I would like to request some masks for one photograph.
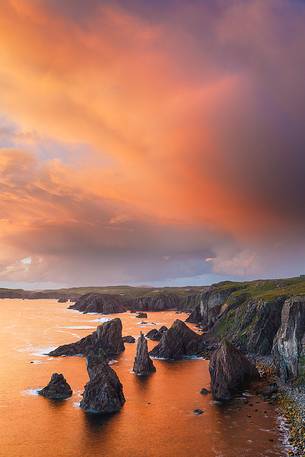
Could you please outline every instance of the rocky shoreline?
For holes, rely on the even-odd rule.
[[[137,297],[131,301],[112,295],[87,294],[70,307],[86,313],[96,311],[104,314],[125,311],[137,312],[136,317],[144,318],[151,309],[161,311],[176,308],[177,312],[187,307],[190,313],[186,321],[197,325],[199,332],[195,332],[186,324],[177,318],[170,328],[152,329],[138,340],[134,371],[138,375],[146,375],[155,370],[149,355],[153,358],[168,360],[177,360],[189,357],[198,356],[210,359],[211,387],[214,400],[228,401],[250,382],[258,382],[258,375],[254,363],[262,376],[256,388],[258,394],[269,402],[278,406],[287,420],[290,430],[290,441],[295,450],[291,455],[304,457],[305,447],[304,431],[305,405],[305,279],[293,278],[289,280],[257,281],[246,283],[220,283],[188,296],[173,298],[173,293],[162,293],[143,298]],[[49,355],[56,356],[81,354],[87,357],[92,350],[103,349],[108,356],[121,353],[124,349],[124,342],[134,342],[131,336],[122,338],[122,324],[118,317],[98,327],[97,331],[79,341],[58,348]],[[158,342],[148,355],[146,338]]]

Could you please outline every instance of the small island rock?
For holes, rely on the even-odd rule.
[[[126,336],[123,337],[123,342],[126,343],[135,343],[135,341],[136,341],[134,337],[130,335]]]
[[[38,391],[38,394],[50,399],[55,400],[63,400],[68,398],[72,396],[72,390],[70,386],[62,374],[53,373],[49,382],[47,386],[42,389]]]

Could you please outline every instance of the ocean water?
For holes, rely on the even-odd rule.
[[[285,430],[275,408],[254,396],[241,396],[225,407],[214,402],[210,395],[204,396],[199,393],[202,387],[209,387],[208,361],[198,358],[174,362],[154,360],[157,372],[147,378],[135,376],[131,371],[136,348],[136,344],[126,344],[126,349],[112,364],[124,387],[126,402],[121,412],[107,417],[87,416],[79,407],[83,386],[88,380],[84,359],[80,357],[51,358],[45,354],[58,345],[74,341],[92,332],[99,323],[95,320],[102,316],[83,315],[67,309],[67,303],[58,303],[54,300],[0,300],[1,327],[0,332],[0,457],[90,457],[94,456],[115,457],[187,457],[191,456],[218,457],[250,457],[287,456]],[[37,390],[47,384],[53,372],[63,373],[75,393],[70,399],[56,403],[37,395]],[[140,326],[135,314],[125,313],[112,317],[121,317],[123,325],[123,335],[139,336],[140,331],[148,331],[153,327],[147,324],[147,330]],[[187,315],[173,312],[148,313],[147,321],[169,326],[177,318],[184,320]],[[198,416],[192,412],[198,407],[205,412]],[[150,349],[157,343],[149,342]],[[244,403],[246,397],[249,403]]]

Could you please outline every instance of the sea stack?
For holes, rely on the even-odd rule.
[[[117,412],[121,409],[125,402],[125,398],[123,392],[123,387],[115,371],[108,365],[107,360],[102,350],[97,352],[90,352],[87,357],[87,369],[89,376],[89,381],[85,386],[81,403],[80,401],[80,406],[85,412],[95,414],[108,414]]]
[[[192,331],[183,321],[176,319],[173,324],[162,336],[160,342],[150,353],[151,356],[163,359],[180,359],[184,357],[196,355],[201,353],[204,347],[203,337]]]
[[[72,390],[70,386],[62,374],[53,373],[49,382],[47,386],[42,389],[38,391],[38,394],[50,399],[55,400],[63,400],[68,398],[72,396]]]
[[[100,325],[95,332],[74,343],[67,344],[59,347],[48,354],[51,356],[63,356],[86,355],[93,350],[97,350],[102,349],[109,356],[115,356],[125,350],[124,343],[122,337],[122,323],[119,318],[115,318]]]
[[[230,343],[228,341],[224,340],[216,351],[212,355],[210,361],[209,369],[211,377],[211,387],[213,399],[223,401],[230,400],[236,392],[247,386],[252,381],[259,379],[259,374],[254,364],[253,364],[237,349]]]
[[[301,296],[302,297],[294,297],[285,301],[281,315],[281,325],[274,340],[273,353],[274,358],[279,374],[284,382],[290,382],[304,379],[305,373],[305,297]]]
[[[152,361],[149,356],[147,342],[144,336],[141,331],[141,334],[137,342],[137,347],[136,354],[134,362],[133,371],[136,374],[140,376],[145,376],[150,374],[156,371],[156,369]]]

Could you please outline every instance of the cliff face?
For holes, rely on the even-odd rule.
[[[281,313],[284,300],[284,296],[269,300],[257,299],[247,299],[241,303],[237,301],[229,306],[219,317],[217,321],[209,333],[210,336],[219,339],[225,338],[232,342],[236,347],[246,352],[261,355],[267,355],[271,353],[274,338],[281,324]]]
[[[211,286],[205,291],[198,295],[198,302],[189,316],[186,321],[191,323],[195,323],[200,324],[206,327],[213,325],[230,295],[238,288],[234,286],[233,288],[231,284],[227,287],[219,288],[219,286]]]
[[[160,342],[150,353],[151,356],[164,359],[180,359],[186,356],[199,355],[204,347],[203,337],[194,332],[183,322],[177,319],[173,324],[162,336]]]
[[[67,344],[59,347],[48,354],[51,356],[63,356],[86,355],[91,351],[102,349],[109,356],[113,356],[119,354],[125,349],[122,337],[122,324],[120,318],[115,318],[99,326],[96,331],[89,335],[74,343]]]
[[[176,294],[156,294],[152,295],[142,297],[138,297],[134,299],[129,301],[128,308],[135,311],[139,310],[144,311],[156,311],[171,310],[176,309],[180,306],[181,298]]]
[[[259,379],[259,374],[255,366],[237,349],[231,344],[225,340],[224,340],[218,349],[212,354],[209,367],[211,378],[211,386],[213,398],[220,401],[230,400],[235,393],[244,387],[253,380]]]
[[[89,293],[80,297],[74,304],[69,306],[70,309],[74,309],[80,311],[84,313],[88,313],[93,312],[103,314],[108,314],[121,313],[127,311],[123,303],[123,300],[120,295],[115,295],[95,293]]]
[[[297,297],[286,300],[283,306],[281,317],[281,324],[274,341],[273,352],[274,359],[280,375],[285,382],[290,381],[294,381],[305,382],[305,296],[301,297]]]

